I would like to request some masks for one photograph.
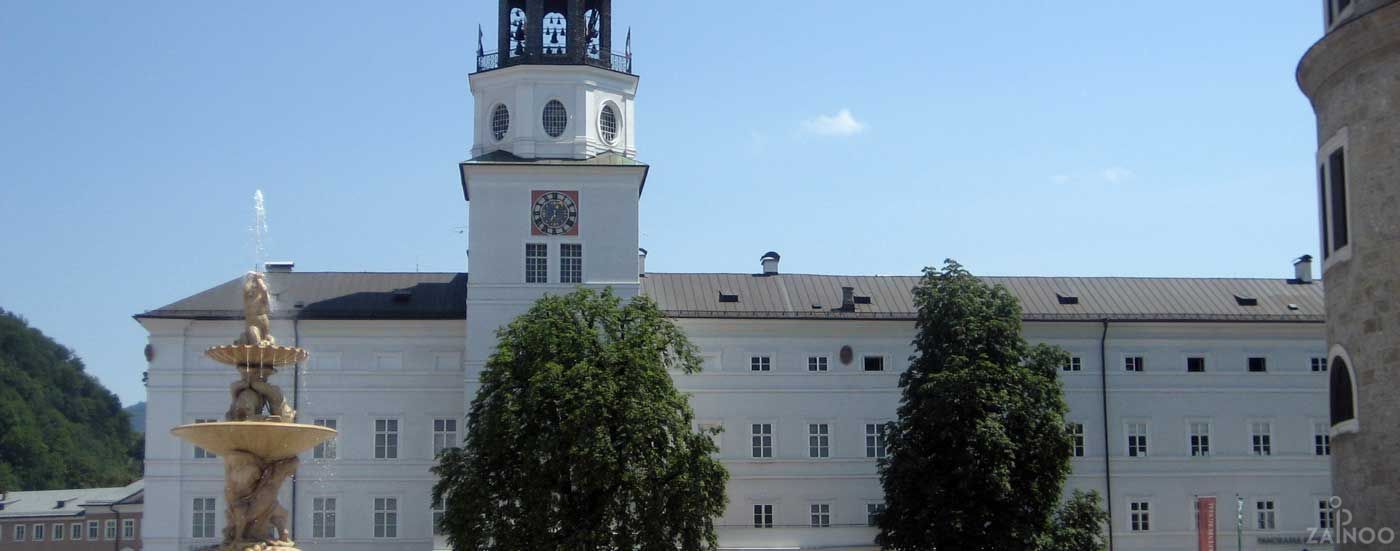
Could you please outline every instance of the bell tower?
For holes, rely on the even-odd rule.
[[[617,52],[613,47],[611,24],[611,0],[500,0],[498,12],[496,50],[487,52],[484,42],[478,42],[477,71],[469,77],[476,107],[473,157],[500,150],[522,158],[563,158],[584,159],[610,151],[634,158],[633,105],[638,79],[632,71],[630,43]]]
[[[476,71],[469,76],[475,120],[471,158],[460,164],[461,185],[469,208],[468,237],[469,258],[466,309],[466,398],[469,403],[479,388],[479,373],[496,346],[496,331],[527,310],[541,295],[569,293],[579,287],[610,290],[625,298],[639,294],[638,241],[639,202],[649,167],[636,160],[634,102],[639,77],[632,73],[631,49],[611,50],[611,0],[500,0],[496,51],[488,51],[479,43]]]

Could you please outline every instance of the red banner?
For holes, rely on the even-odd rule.
[[[1216,517],[1216,497],[1197,497],[1197,517],[1198,551],[1217,551],[1217,545],[1216,530],[1217,526]]]

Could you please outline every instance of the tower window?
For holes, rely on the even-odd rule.
[[[1267,360],[1263,357],[1249,357],[1247,360],[1247,368],[1249,372],[1267,372]]]
[[[558,138],[563,134],[567,126],[568,120],[568,115],[565,107],[559,100],[550,100],[543,109],[543,125],[546,132],[551,138]]]
[[[582,244],[561,244],[561,261],[560,265],[561,273],[561,283],[582,283]]]
[[[1188,357],[1186,365],[1187,369],[1187,372],[1205,372],[1205,357]]]
[[[1354,400],[1350,365],[1339,356],[1335,356],[1331,361],[1330,370],[1329,392],[1330,398],[1330,421],[1333,426],[1355,419]]]
[[[548,249],[546,244],[538,243],[526,244],[526,254],[525,279],[526,283],[548,283]]]
[[[493,109],[491,119],[491,126],[494,139],[499,142],[504,139],[509,129],[510,121],[509,109],[503,104],[497,104]]]
[[[1349,228],[1345,152],[1345,145],[1323,150],[1331,152],[1320,158],[1318,176],[1322,251],[1325,263],[1335,255],[1344,251],[1349,243]],[[1345,143],[1345,135],[1338,139]]]
[[[609,103],[604,105],[599,117],[599,124],[600,136],[605,143],[612,144],[615,142],[618,134],[618,125],[617,114],[613,104]]]

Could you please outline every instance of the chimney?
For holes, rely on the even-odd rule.
[[[648,252],[645,248],[639,248],[638,259],[638,276],[645,276],[646,272],[646,268],[645,263]]]
[[[843,286],[842,288],[842,301],[841,310],[844,311],[850,312],[855,310],[854,293],[854,288]]]
[[[292,261],[269,261],[264,264],[265,273],[289,273],[293,271],[295,263]]]
[[[1312,257],[1309,255],[1304,255],[1294,260],[1295,276],[1294,282],[1302,284],[1310,284],[1312,281]]]
[[[765,275],[775,275],[779,273],[779,266],[780,256],[777,252],[769,251],[764,254],[761,258],[762,272]]]

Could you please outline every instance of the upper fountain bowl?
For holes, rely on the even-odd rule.
[[[204,353],[212,359],[223,364],[241,367],[273,367],[298,363],[304,361],[308,356],[307,351],[301,348],[270,345],[260,346],[235,344],[211,347]]]

